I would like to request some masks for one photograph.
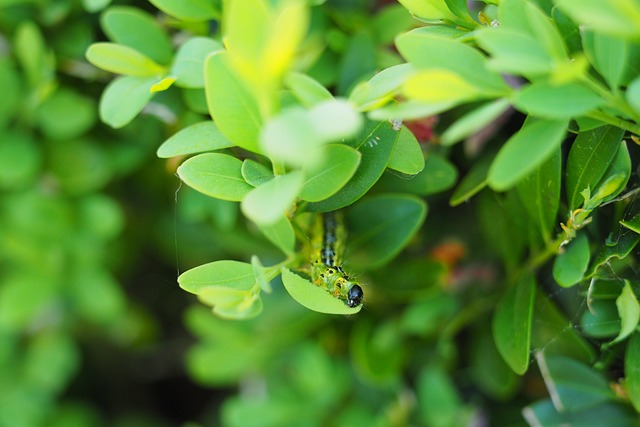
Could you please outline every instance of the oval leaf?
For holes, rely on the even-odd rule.
[[[531,335],[531,326],[533,312],[535,292],[535,281],[532,275],[527,274],[516,283],[508,288],[497,307],[493,318],[492,327],[494,339],[499,352],[510,367],[515,373],[521,375],[525,373],[529,366]]]
[[[589,263],[590,257],[589,243],[585,233],[580,233],[568,246],[565,251],[556,257],[553,267],[553,277],[560,286],[569,287],[579,283],[583,278]]]
[[[88,49],[86,53],[87,60],[92,64],[100,68],[113,73],[141,77],[145,77],[158,75],[164,72],[164,68],[156,63],[148,57],[134,49],[124,45],[113,43],[102,42],[92,44]]]
[[[228,260],[224,260],[204,264],[189,270],[181,274],[178,278],[178,282],[181,288],[191,293],[198,294],[208,287],[214,287],[227,288],[231,290],[242,291],[248,291],[255,285],[255,277],[252,264]]]
[[[234,157],[225,154],[217,153],[208,153],[198,155],[189,159],[180,166],[177,170],[178,175],[183,182],[201,193],[220,199],[234,201],[240,201],[251,191],[253,187],[246,183],[241,173],[242,162]]]
[[[488,176],[488,185],[496,191],[502,191],[510,188],[549,158],[552,154],[561,144],[564,138],[567,121],[537,120],[528,119],[519,131],[508,140],[500,150],[490,168]]]
[[[369,268],[377,267],[389,261],[401,251],[420,228],[427,214],[427,206],[425,202],[417,197],[401,195],[377,195],[366,199],[354,206],[348,212],[347,217],[350,235],[348,243],[348,248],[351,255],[348,259],[354,264],[365,265]]]
[[[300,196],[302,199],[312,202],[318,202],[332,196],[344,186],[354,174],[360,163],[361,154],[356,150],[348,146],[340,144],[331,144],[325,146],[323,158],[323,162],[303,168],[305,179]]]
[[[285,268],[282,268],[282,280],[285,288],[292,298],[300,304],[309,309],[317,312],[329,314],[341,314],[346,315],[355,314],[359,312],[363,306],[362,304],[358,306],[351,308],[341,300],[335,297],[324,289],[316,285]]]
[[[219,130],[214,121],[204,121],[187,127],[174,134],[159,147],[157,153],[158,157],[163,158],[168,158],[172,157],[222,149],[234,146]]]
[[[513,104],[522,112],[545,118],[558,120],[559,119],[576,117],[595,109],[604,103],[603,99],[588,88],[577,83],[570,83],[562,85],[555,85],[545,82],[537,82],[527,86],[514,94],[512,98]]]
[[[115,129],[123,127],[132,121],[142,110],[147,104],[153,95],[151,88],[157,80],[153,78],[144,78],[138,77],[127,76],[114,79],[105,89],[100,100],[99,111],[100,119]]]

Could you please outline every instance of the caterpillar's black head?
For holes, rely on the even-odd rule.
[[[363,292],[362,288],[358,285],[354,285],[349,289],[347,297],[347,305],[352,308],[357,306],[361,304],[363,297]]]

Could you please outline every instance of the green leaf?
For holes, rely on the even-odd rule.
[[[624,190],[631,175],[631,160],[625,140],[619,146],[616,154],[600,182],[592,193],[591,198],[600,203],[604,203],[614,199],[619,194]]]
[[[588,131],[580,133],[573,143],[568,156],[566,170],[567,177],[566,184],[567,197],[570,211],[582,206],[584,200],[581,192],[586,189],[595,190],[613,160],[620,145],[624,131],[612,126],[605,126]]]
[[[483,189],[487,184],[487,177],[490,166],[493,161],[494,156],[490,154],[484,156],[477,161],[475,163],[467,174],[462,180],[452,195],[449,202],[451,206],[456,206],[466,201]]]
[[[183,182],[198,191],[209,196],[225,200],[236,201],[240,201],[253,189],[243,178],[241,173],[242,163],[239,159],[225,154],[217,153],[205,153],[193,157],[184,162],[177,170],[178,175]]]
[[[638,78],[633,79],[627,88],[626,94],[625,94],[627,101],[636,113],[640,113],[640,77],[636,77]]]
[[[350,234],[349,243],[350,263],[365,265],[369,268],[374,268],[385,264],[398,254],[408,243],[423,223],[427,213],[427,205],[420,199],[415,196],[387,194],[373,196],[363,200],[349,209],[347,216]]]
[[[225,260],[201,265],[185,272],[178,277],[179,286],[189,292],[196,294],[203,303],[213,306],[213,312],[225,318],[236,319],[245,319],[254,317],[262,311],[262,302],[259,296],[259,290],[256,286],[256,280],[252,264],[235,261]]]
[[[409,76],[415,72],[414,68],[409,64],[400,64],[385,69],[373,76],[369,81],[358,84],[350,94],[349,99],[361,111],[368,111],[383,105],[392,99]]]
[[[618,336],[609,344],[614,344],[622,341],[634,332],[640,320],[640,305],[634,292],[628,280],[624,280],[625,284],[619,296],[616,300],[616,304],[621,321],[621,327]]]
[[[253,255],[251,258],[251,264],[253,268],[257,283],[259,284],[260,288],[263,292],[270,293],[272,292],[272,288],[271,283],[267,280],[266,273],[266,268],[262,264],[257,256]]]
[[[417,120],[422,118],[436,115],[445,111],[449,110],[455,106],[455,102],[446,101],[435,103],[426,103],[414,100],[408,100],[401,103],[393,103],[371,111],[368,115],[371,120],[385,121],[390,120]]]
[[[579,9],[575,7],[575,3],[571,0],[557,0],[555,2],[558,7],[575,21],[580,24],[585,24],[592,28],[596,31],[615,36],[626,38],[638,38],[640,35],[640,6],[633,0],[610,0],[606,1],[596,0],[585,0],[581,1]]]
[[[501,98],[485,104],[469,112],[457,120],[444,131],[441,136],[441,143],[445,146],[452,145],[478,132],[493,122],[509,108],[509,100],[505,98]]]
[[[567,319],[563,313],[552,299],[550,299],[546,293],[537,292],[534,308],[535,318],[532,327],[532,333],[531,340],[532,348],[545,352],[545,354],[554,354],[561,355],[590,364],[595,361],[596,357],[593,345],[583,336],[583,330],[575,327],[575,321]]]
[[[378,180],[384,171],[399,136],[399,132],[394,130],[390,122],[370,122],[356,141],[356,147],[362,154],[360,165],[351,180],[339,191],[328,199],[308,205],[311,211],[322,212],[336,210],[352,204],[363,196]]]
[[[523,31],[510,28],[486,28],[476,32],[476,39],[481,47],[492,55],[489,64],[490,69],[505,73],[522,75],[531,79],[550,72],[553,68],[553,63],[539,42],[533,37]]]
[[[218,52],[209,56],[205,62],[205,91],[210,113],[222,133],[237,146],[255,152],[259,152],[258,139],[258,134],[262,124],[262,118],[256,100],[240,80],[237,74],[231,66],[228,52]]]
[[[460,42],[414,31],[399,36],[396,40],[396,45],[401,54],[413,65],[419,69],[436,69],[449,71],[457,75],[464,81],[477,88],[480,92],[497,96],[507,93],[509,89],[498,73],[493,72],[487,68],[487,59],[477,50]]]
[[[411,12],[416,17],[427,22],[436,22],[442,20],[450,21],[455,19],[455,15],[452,14],[447,5],[445,0],[435,0],[427,2],[419,0],[399,0],[399,2]]]
[[[567,59],[567,54],[562,37],[553,22],[534,2],[526,1],[524,4],[524,10],[527,23],[530,30],[531,34],[537,38],[549,56],[555,61],[562,61]]]
[[[439,193],[447,190],[453,186],[457,179],[457,171],[454,165],[444,157],[436,153],[432,153],[427,156],[423,170],[417,174],[411,177],[404,177],[391,173],[384,174],[376,186],[376,190],[394,192],[404,192],[422,196],[426,196]]]
[[[122,6],[114,6],[105,11],[101,16],[101,26],[110,40],[116,43],[127,46],[147,56],[157,63],[167,65],[173,59],[173,50],[170,39],[152,16],[138,8]]]
[[[171,67],[171,75],[177,78],[176,85],[187,88],[201,88],[205,86],[204,68],[204,64],[208,55],[214,52],[222,51],[222,45],[215,40],[204,37],[193,37],[188,40],[179,48],[174,61]]]
[[[272,179],[273,179],[274,175],[272,171],[267,167],[262,164],[250,159],[245,159],[243,162],[241,172],[243,177],[247,183],[254,187],[257,187],[263,184]]]
[[[43,153],[38,144],[31,138],[25,134],[17,132],[6,132],[0,131],[0,189],[5,190],[13,190],[21,188],[34,182],[39,174],[41,166],[43,162]]]
[[[157,76],[165,72],[164,68],[145,55],[134,49],[124,45],[113,43],[102,42],[93,44],[87,49],[86,56],[88,61],[95,66],[110,72],[118,74],[141,77]]]
[[[291,256],[294,254],[295,236],[293,228],[286,216],[283,216],[275,222],[271,224],[258,224],[258,226],[262,232],[272,243],[286,254],[286,255]]]
[[[520,375],[524,374],[529,366],[531,339],[531,329],[536,286],[534,277],[528,273],[507,289],[503,297],[498,304],[493,319],[493,335],[498,351],[513,371]]]
[[[359,113],[355,111],[351,105],[343,100],[334,99],[317,104],[309,110],[298,107],[292,107],[283,111],[266,123],[260,138],[261,144],[270,157],[294,166],[302,167],[306,165],[313,167],[322,161],[322,152],[321,146],[326,143],[353,137],[360,129],[362,125],[362,118]]]
[[[301,199],[312,202],[318,202],[327,199],[337,192],[352,178],[358,167],[362,156],[360,152],[348,146],[340,144],[328,144],[324,148],[323,160],[319,163],[303,168],[304,178],[304,182],[302,190],[300,194]]]
[[[95,123],[97,118],[96,107],[94,100],[79,94],[74,91],[64,88],[60,88],[43,102],[36,111],[38,123],[46,137],[57,140],[73,139],[80,136],[89,130]]]
[[[163,158],[167,158],[184,155],[194,154],[208,151],[212,151],[232,147],[233,145],[218,129],[214,121],[205,121],[194,124],[182,129],[173,135],[168,139],[158,148],[157,153],[158,157]]]
[[[405,81],[402,90],[403,95],[411,100],[415,100],[427,103],[437,103],[446,102],[459,103],[480,98],[484,95],[476,87],[465,80],[458,74],[449,70],[437,69],[427,69],[425,70],[419,70]]]
[[[512,100],[513,104],[520,110],[525,113],[549,119],[566,119],[579,116],[597,108],[604,103],[604,100],[590,89],[578,83],[570,83],[559,85],[555,85],[544,82],[535,82],[514,93]]]
[[[100,120],[114,128],[119,128],[123,127],[132,121],[142,110],[153,96],[151,89],[156,80],[153,78],[144,78],[138,77],[127,76],[117,78],[108,84],[103,93],[100,100],[99,111]]]
[[[536,230],[545,242],[549,241],[555,229],[560,200],[562,163],[562,154],[559,148],[551,157],[523,179],[517,184],[516,189],[525,208]]]
[[[609,238],[605,244],[601,247],[598,253],[594,258],[585,277],[590,277],[594,275],[600,267],[607,265],[614,258],[623,259],[627,257],[640,241],[640,235],[621,226],[618,231],[613,237]]]
[[[610,88],[615,90],[623,81],[628,69],[631,51],[629,42],[618,37],[614,37],[585,29],[582,33],[584,51],[589,61],[593,66],[604,78]]]
[[[607,300],[601,300],[595,299],[589,305],[589,310],[586,310],[581,317],[581,328],[585,336],[598,339],[611,339],[620,333],[620,318],[614,302]],[[619,288],[618,293],[619,296]]]
[[[30,21],[22,21],[15,32],[14,51],[17,59],[26,77],[27,83],[33,87],[50,83],[53,79],[55,68],[54,58],[48,50],[44,38],[37,25]]]
[[[634,333],[628,343],[625,354],[624,363],[625,381],[629,397],[636,411],[640,410],[640,365],[637,360],[640,360],[640,333]]]
[[[421,369],[417,382],[418,406],[420,415],[423,425],[434,426],[446,426],[463,425],[464,412],[462,399],[453,381],[441,367],[428,365]],[[437,393],[433,392],[437,389]]]
[[[358,306],[351,308],[341,300],[335,297],[324,289],[316,285],[285,268],[282,268],[282,280],[286,290],[296,302],[311,310],[322,313],[331,314],[341,314],[346,315],[358,313],[362,308],[362,304]]]
[[[582,363],[566,357],[557,355],[548,355],[541,351],[536,354],[542,376],[548,389],[553,391],[551,398],[557,410],[563,412],[572,412],[595,405],[614,398],[614,394],[608,384],[607,380],[601,373]]]
[[[318,82],[312,78],[304,74],[296,72],[290,72],[284,80],[284,85],[291,90],[293,94],[300,102],[304,107],[311,107],[321,102],[331,100],[333,99],[333,95],[323,86]]]
[[[580,233],[568,246],[565,250],[556,257],[553,266],[553,277],[560,286],[569,287],[579,283],[583,278],[589,263],[590,255],[589,242],[585,233]]]
[[[244,214],[255,223],[265,225],[273,224],[280,219],[287,209],[289,209],[298,195],[303,185],[303,174],[297,170],[284,175],[277,175],[271,180],[251,190],[242,201],[241,208]]]
[[[636,233],[640,234],[640,214],[633,216],[630,220],[623,220],[619,221],[621,225],[635,232]]]
[[[337,88],[338,95],[346,95],[359,82],[372,76],[377,70],[377,48],[372,36],[369,31],[360,30],[353,35],[348,39],[346,49],[344,53],[340,64]]]
[[[509,139],[500,150],[490,168],[488,176],[488,183],[491,188],[497,191],[508,190],[550,157],[561,144],[565,135],[565,130],[568,124],[566,121],[541,120],[533,120],[529,118],[518,132]]]
[[[610,401],[575,412],[560,411],[554,406],[550,400],[545,400],[528,406],[523,409],[523,415],[530,426],[579,426],[600,427],[608,427],[612,426],[621,427],[633,427],[637,425],[637,415],[626,405],[612,401]]]
[[[397,142],[386,167],[408,175],[413,175],[417,174],[423,170],[425,166],[425,159],[421,147],[416,138],[410,130],[403,126],[400,130]]]
[[[182,0],[178,1],[172,0],[149,0],[154,6],[171,16],[178,19],[189,22],[199,22],[206,21],[220,17],[212,2],[205,0]]]

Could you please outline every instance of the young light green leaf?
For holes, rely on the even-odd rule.
[[[638,214],[628,220],[621,220],[620,223],[623,226],[635,232],[636,233],[640,234],[640,214]]]
[[[550,119],[567,119],[581,115],[597,108],[604,103],[604,100],[597,94],[590,89],[578,83],[570,83],[559,85],[555,85],[545,82],[535,82],[514,93],[512,101],[516,108],[527,114]]]
[[[487,59],[477,50],[461,42],[423,33],[415,30],[400,36],[396,39],[396,45],[401,54],[413,65],[419,69],[434,69],[447,70],[458,75],[462,80],[475,87],[481,92],[497,96],[508,93],[508,87],[497,72],[492,71],[487,68]]]
[[[207,21],[220,17],[218,11],[215,9],[214,4],[206,0],[182,0],[178,1],[172,0],[149,0],[153,5],[167,14],[180,20],[191,22],[200,22]]]
[[[378,180],[384,171],[398,139],[399,132],[393,129],[392,124],[388,122],[370,122],[357,138],[356,147],[363,155],[359,166],[351,180],[335,194],[329,198],[309,205],[311,211],[322,212],[336,210],[352,204],[364,195]]]
[[[314,79],[304,74],[297,72],[291,72],[284,80],[284,85],[291,90],[293,94],[300,102],[304,107],[311,107],[323,101],[333,100],[333,96],[327,89]]]
[[[225,154],[217,153],[204,153],[191,158],[184,162],[177,170],[178,175],[183,182],[201,193],[220,199],[234,201],[240,201],[253,189],[243,178],[241,173],[242,161],[234,157]]]
[[[272,179],[273,179],[274,175],[272,171],[267,167],[262,164],[255,161],[251,159],[245,159],[243,162],[241,172],[243,177],[247,183],[254,187],[257,187],[263,184]]]
[[[363,82],[356,86],[349,96],[349,100],[361,111],[368,111],[386,104],[397,92],[408,77],[416,71],[411,64],[400,64],[385,69],[378,73],[366,82]]]
[[[266,273],[266,268],[262,264],[259,258],[254,254],[251,258],[251,264],[253,268],[257,283],[259,284],[260,288],[263,292],[270,293],[272,292],[272,288],[271,283],[267,280]]]
[[[551,391],[550,396],[557,410],[563,412],[575,412],[581,409],[612,399],[614,395],[606,379],[601,373],[582,363],[564,356],[546,354],[543,350],[535,355],[547,388]]]
[[[363,305],[351,307],[322,288],[316,285],[285,268],[282,268],[282,280],[286,290],[296,302],[311,310],[322,313],[331,314],[341,314],[345,315],[356,314],[362,309]]]
[[[569,287],[579,283],[583,278],[589,263],[590,257],[589,242],[585,233],[580,233],[568,246],[563,253],[559,254],[555,259],[553,267],[553,277],[560,286]]]
[[[241,208],[243,212],[246,216],[257,224],[268,225],[273,224],[280,219],[287,209],[289,209],[301,190],[303,183],[303,174],[299,171],[295,171],[284,175],[279,175],[262,185],[251,190],[242,201]]]
[[[466,138],[479,131],[492,122],[502,114],[509,108],[509,100],[506,98],[501,98],[485,104],[471,111],[460,118],[447,128],[441,135],[441,143],[446,146],[452,145]]]
[[[567,54],[562,37],[553,22],[534,2],[527,1],[523,3],[526,20],[532,34],[538,39],[550,58],[557,62],[562,61],[567,59]]]
[[[428,69],[418,71],[406,80],[402,88],[402,93],[406,98],[428,103],[437,103],[446,102],[459,103],[479,98],[483,96],[482,92],[477,88],[465,80],[458,73],[443,69]]]
[[[561,144],[564,138],[568,122],[564,121],[544,120],[533,120],[529,118],[518,132],[505,143],[498,153],[489,170],[488,179],[489,186],[497,191],[503,191],[509,189],[550,157]]]
[[[173,54],[173,50],[170,39],[165,31],[159,26],[157,22],[152,16],[138,8],[123,6],[112,6],[101,15],[101,26],[110,40],[116,43],[127,46],[147,56],[157,63],[167,65],[172,60]]]
[[[293,228],[286,216],[281,216],[276,222],[269,224],[258,224],[258,226],[264,235],[277,247],[289,256],[293,255],[295,243],[295,236]]]
[[[609,344],[614,344],[622,341],[634,332],[640,320],[640,305],[634,292],[628,280],[625,280],[625,285],[616,301],[616,304],[621,321],[621,327],[618,336]]]
[[[168,139],[158,148],[157,153],[158,157],[163,158],[168,158],[183,155],[195,154],[208,151],[212,151],[232,147],[233,145],[218,129],[214,121],[206,121],[194,124],[182,129],[173,135]]]
[[[421,147],[416,138],[410,130],[403,126],[400,130],[397,142],[387,165],[387,168],[409,175],[413,175],[417,174],[423,170],[425,166],[425,158]]]
[[[305,178],[302,190],[300,194],[301,199],[312,202],[318,202],[329,198],[342,188],[353,176],[359,165],[362,156],[360,152],[346,145],[338,144],[329,144],[324,147],[324,151],[321,162],[306,167],[302,170]]]
[[[102,42],[92,44],[87,50],[86,57],[89,62],[97,67],[113,73],[141,77],[157,76],[165,72],[165,68],[155,62],[147,56],[132,48],[124,45],[114,43]]]
[[[145,78],[129,76],[124,76],[115,79],[107,85],[100,99],[99,111],[100,119],[105,123],[114,128],[119,128],[123,127],[132,121],[142,110],[147,104],[153,95],[150,88],[155,84],[156,79],[152,77]]]
[[[592,194],[591,199],[600,203],[605,203],[613,199],[624,190],[631,175],[631,158],[626,144],[623,140],[620,144],[616,154],[601,180],[597,185]]]
[[[425,202],[415,196],[403,195],[385,194],[370,197],[353,206],[346,214],[350,232],[348,249],[350,254],[349,258],[351,263],[365,265],[369,268],[375,268],[388,262],[404,248],[419,229],[427,214],[427,206]]]
[[[497,349],[506,362],[515,373],[521,375],[525,373],[529,366],[531,339],[531,328],[536,286],[534,277],[529,273],[520,278],[517,282],[508,288],[499,303],[493,317],[492,330]]]
[[[437,22],[443,20],[451,21],[455,19],[455,15],[452,14],[447,5],[445,0],[434,0],[429,2],[425,2],[420,0],[399,0],[399,2],[411,12],[416,17],[427,22]]]
[[[562,158],[561,150],[558,148],[554,154],[517,184],[516,189],[521,200],[536,230],[543,241],[548,242],[551,238],[551,234],[555,229],[560,199],[561,186]]]
[[[592,130],[580,133],[573,143],[568,156],[566,170],[567,177],[566,186],[567,198],[570,211],[582,206],[584,200],[581,192],[587,188],[594,190],[611,164],[619,148],[624,131],[612,126],[604,126]]]
[[[205,61],[205,91],[210,114],[223,134],[236,145],[253,152],[260,152],[258,144],[258,134],[262,124],[262,118],[256,101],[253,96],[239,79],[237,74],[231,66],[227,52],[218,52],[210,55]]]
[[[201,88],[205,86],[204,67],[204,63],[209,54],[222,50],[221,44],[215,40],[204,37],[192,37],[179,48],[174,61],[171,67],[171,75],[177,78],[176,85],[181,87],[190,88]]]
[[[640,333],[636,332],[631,336],[625,353],[624,364],[624,368],[627,390],[630,399],[636,411],[640,410],[640,364],[636,362],[640,359]]]

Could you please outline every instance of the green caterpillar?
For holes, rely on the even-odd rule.
[[[349,280],[349,276],[342,270],[342,258],[345,249],[346,229],[343,223],[341,214],[337,212],[329,212],[320,215],[316,215],[313,224],[313,235],[311,245],[311,276],[313,283],[323,288],[346,303],[350,307],[356,307],[362,303],[363,295],[363,290],[356,282]]]

